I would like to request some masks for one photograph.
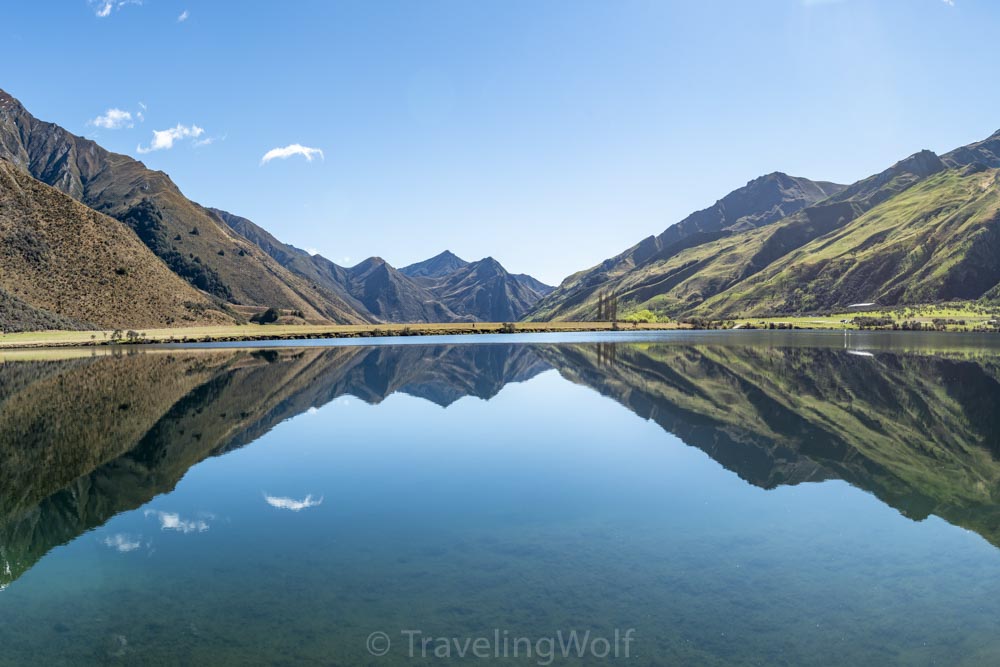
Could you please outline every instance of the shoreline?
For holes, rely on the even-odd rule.
[[[172,329],[152,329],[134,330],[132,338],[119,330],[81,331],[52,331],[13,333],[0,336],[0,350],[63,348],[87,348],[131,345],[248,342],[358,338],[411,337],[442,335],[467,335],[540,333],[660,331],[693,330],[693,326],[681,323],[619,323],[616,328],[611,322],[548,322],[544,323],[515,323],[512,329],[504,323],[476,323],[475,327],[467,323],[359,325],[248,325],[224,327],[196,327]],[[121,338],[113,338],[115,332],[121,333]]]
[[[118,330],[47,331],[0,334],[0,350],[115,347],[122,345],[231,343],[333,339],[348,339],[450,335],[470,336],[496,334],[673,331],[857,331],[880,332],[935,331],[942,333],[989,334],[998,332],[993,322],[983,318],[956,326],[932,329],[930,317],[923,318],[916,329],[894,327],[880,321],[881,326],[860,326],[854,322],[837,321],[840,316],[823,318],[803,317],[741,318],[721,320],[645,323],[621,322],[578,322],[574,321],[499,323],[434,323],[362,325],[263,325],[257,324],[147,329],[123,331]]]

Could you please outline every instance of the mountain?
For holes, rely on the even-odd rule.
[[[422,346],[351,346],[304,350],[225,350],[172,354],[90,355],[74,359],[0,363],[0,591],[19,577],[53,548],[105,523],[116,514],[141,506],[159,494],[170,492],[192,466],[211,456],[219,456],[254,442],[281,422],[349,394],[374,404],[399,391],[446,406],[466,395],[489,399],[508,383],[524,381],[549,368],[530,347],[519,345]]]
[[[785,254],[736,287],[707,300],[698,310],[719,315],[801,312],[843,308],[853,303],[876,303],[883,305],[930,303],[958,299],[978,299],[1000,283],[1000,170],[973,165],[938,173],[836,229]]]
[[[414,278],[419,283],[438,296],[445,305],[460,317],[483,321],[515,321],[520,319],[552,288],[530,277],[511,274],[494,258],[488,257],[475,262],[467,263],[451,272],[435,277]]]
[[[125,155],[113,154],[91,141],[72,134],[56,125],[35,119],[15,98],[0,90],[0,155],[34,178],[61,191],[90,208],[111,217],[132,228],[145,245],[174,272],[196,288],[232,304],[300,310],[307,318],[347,323],[360,321],[356,314],[343,311],[337,302],[276,262],[247,239],[234,232],[210,211],[187,199],[165,173],[147,169],[144,164]]]
[[[278,240],[272,235],[248,219],[217,209],[210,209],[222,220],[233,229],[255,244],[284,267],[303,278],[341,305],[341,309],[348,309],[360,319],[368,323],[389,322],[450,322],[458,319],[432,295],[380,258],[370,258],[351,268],[342,267],[320,255],[314,255]]]
[[[379,258],[372,258],[349,270],[349,290],[368,306],[381,317],[393,321],[437,322],[458,321],[517,321],[552,288],[529,276],[511,274],[491,256],[475,262],[467,262],[447,251],[433,258],[396,270]],[[425,319],[411,319],[421,316]]]
[[[355,319],[366,322],[379,321],[365,306],[347,291],[346,286],[348,273],[346,269],[319,255],[312,255],[305,251],[288,244],[284,244],[264,229],[246,218],[218,209],[208,209],[233,230],[256,245],[269,256],[291,272],[305,279],[312,289],[323,292],[325,298],[339,310],[349,314]]]
[[[459,321],[459,317],[429,291],[404,275],[379,257],[372,257],[347,270],[346,284],[348,291],[358,299],[378,320],[396,322],[446,322]]]
[[[519,319],[550,288],[529,276],[509,274],[492,259],[470,264],[448,252],[400,271],[376,257],[349,268],[283,243],[250,220],[218,209],[205,208],[187,199],[165,173],[149,170],[139,161],[109,151],[58,126],[35,119],[15,98],[0,90],[0,161],[106,217],[102,223],[111,237],[139,240],[160,262],[154,272],[140,276],[135,266],[112,268],[132,271],[127,286],[142,298],[127,308],[117,308],[122,280],[110,281],[93,272],[101,289],[84,279],[76,291],[60,292],[60,278],[54,274],[49,280],[19,281],[0,283],[0,307],[7,330],[43,327],[147,326],[228,321],[267,307],[296,311],[307,321],[344,323],[433,322]],[[55,255],[69,274],[94,257]],[[189,283],[181,288],[160,267]],[[36,219],[48,204],[36,204],[33,209]],[[61,303],[75,294],[73,307]],[[144,285],[140,280],[155,280],[157,285]],[[45,202],[56,200],[46,193]]]
[[[954,150],[944,155],[942,160],[951,167],[968,166],[974,164],[979,164],[991,168],[1000,168],[1000,129],[998,131],[986,139]]]
[[[126,225],[82,205],[64,193],[31,177],[6,159],[0,158],[0,322],[5,331],[63,328],[122,328],[233,323],[233,317],[220,305],[170,271]]]
[[[942,156],[923,150],[880,172],[774,221],[775,209],[764,200],[758,216],[739,211],[765,224],[749,228],[739,225],[694,232],[665,249],[659,239],[647,240],[597,269],[572,276],[528,314],[530,319],[586,319],[596,317],[598,295],[612,292],[619,298],[619,313],[643,309],[674,317],[698,316],[712,318],[824,311],[866,301],[888,306],[958,299],[976,299],[999,291],[997,198],[1000,187],[992,165],[1000,142],[1000,134]]]
[[[827,182],[820,182],[776,172],[756,179],[727,195],[710,207],[694,213],[668,228],[658,236],[650,236],[627,250],[590,269],[572,275],[534,308],[531,319],[584,319],[596,316],[596,301],[598,292],[614,288],[616,279],[645,265],[666,261],[684,250],[741,232],[763,227],[842,191],[846,186]]]
[[[538,346],[539,354],[569,380],[590,387],[701,450],[746,481],[765,489],[838,478],[870,493],[913,520],[922,521],[932,514],[977,533],[1000,547],[1000,362],[995,355],[964,352],[896,353],[877,351],[870,357],[855,356],[835,347],[781,347],[770,343],[766,346],[677,344],[582,346],[562,345]]]
[[[447,250],[430,259],[397,269],[379,257],[368,258],[354,267],[342,267],[320,255],[311,255],[305,251],[284,243],[248,219],[217,209],[209,210],[233,230],[252,242],[278,263],[326,294],[328,300],[367,322],[410,322],[513,321],[521,319],[552,288],[525,274],[510,274],[492,257],[476,262],[467,262]]]
[[[291,350],[208,350],[195,353],[89,354],[75,358],[0,364],[0,590],[15,581],[51,550],[174,488],[193,465],[252,443],[284,421],[348,394],[374,404],[399,391],[446,406],[463,397],[492,398],[508,383],[524,381],[553,368],[570,381],[589,387],[697,448],[747,482],[765,489],[839,478],[870,493],[911,519],[922,520],[934,514],[1000,545],[1000,358],[977,350],[876,351],[869,358],[848,354],[835,343],[820,347],[676,344],[351,346]]]
[[[464,268],[470,263],[458,257],[449,251],[446,250],[434,257],[399,269],[400,273],[411,278],[440,278]]]

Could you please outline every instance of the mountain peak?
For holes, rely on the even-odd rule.
[[[926,176],[942,170],[946,168],[940,157],[932,151],[924,149],[902,160],[892,167],[895,170],[905,170],[921,176]]]
[[[0,111],[5,111],[13,109],[22,110],[25,108],[23,106],[18,100],[2,89],[0,89]]]
[[[432,258],[403,267],[400,272],[411,278],[441,278],[469,265],[467,261],[460,258],[449,250],[445,250]]]
[[[484,277],[501,276],[508,273],[505,269],[493,256],[488,256],[474,263],[469,268],[474,268],[477,275]]]
[[[944,161],[949,167],[959,167],[979,163],[991,168],[1000,168],[1000,129],[993,134],[985,139],[960,147],[942,156]]]
[[[749,182],[748,185],[759,182],[773,181],[778,180],[792,180],[791,176],[784,172],[778,171],[774,171],[759,177]]]
[[[351,270],[357,272],[371,270],[386,265],[386,261],[382,258],[378,256],[373,256],[363,260],[353,267],[351,267]]]

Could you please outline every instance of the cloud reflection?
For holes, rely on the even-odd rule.
[[[160,522],[161,530],[172,530],[186,534],[196,532],[204,532],[209,530],[209,524],[203,519],[190,520],[182,519],[178,514],[152,510],[147,510],[143,513],[146,517],[155,516]]]
[[[106,537],[102,542],[108,547],[114,549],[121,553],[128,553],[136,550],[142,547],[141,539],[132,537],[123,533],[119,533],[114,535]]]
[[[273,507],[297,512],[309,508],[321,505],[323,501],[323,496],[315,500],[311,494],[300,500],[296,500],[292,498],[271,496],[266,494],[264,496],[266,502]]]

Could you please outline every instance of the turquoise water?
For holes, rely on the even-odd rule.
[[[1000,347],[992,338],[840,336],[690,335],[502,339],[483,343],[316,347],[159,349],[59,360],[8,360],[0,366],[0,452],[4,481],[0,504],[0,664],[181,664],[372,665],[483,662],[490,664],[782,665],[995,664],[1000,658]],[[560,656],[557,636],[575,631],[594,640],[582,656]],[[491,658],[457,657],[462,642],[480,637]],[[511,640],[528,639],[534,653],[514,655]]]

